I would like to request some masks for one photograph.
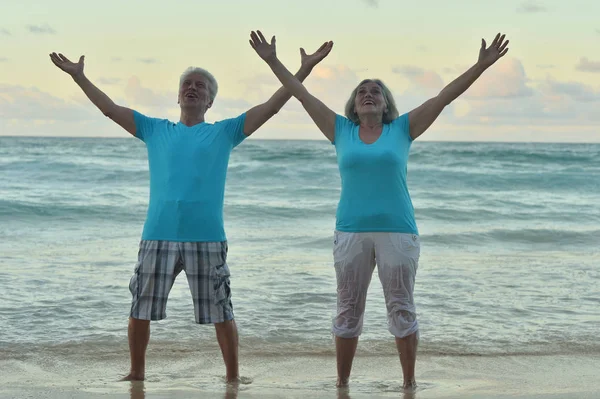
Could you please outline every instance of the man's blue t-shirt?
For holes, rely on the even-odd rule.
[[[165,119],[150,118],[134,111],[134,117],[136,128],[136,137],[143,141],[147,146],[150,177],[150,198],[142,239],[187,242],[217,242],[226,240],[223,219],[223,208],[225,185],[228,163],[231,151],[247,137],[243,131],[245,115],[211,124],[205,122],[189,127],[180,122],[175,123]]]

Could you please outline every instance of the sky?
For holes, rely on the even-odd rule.
[[[206,116],[208,122],[234,117],[269,98],[280,86],[275,76],[248,44],[250,31],[260,29],[267,36],[277,36],[277,55],[293,73],[300,66],[300,46],[311,53],[327,40],[335,41],[332,53],[315,68],[305,83],[308,90],[339,114],[353,89],[364,78],[381,78],[391,89],[401,114],[408,112],[433,96],[476,62],[482,37],[490,43],[497,32],[505,32],[510,42],[508,54],[487,70],[471,88],[447,108],[420,140],[445,141],[485,141],[600,142],[600,3],[592,0],[546,1],[431,0],[411,1],[387,0],[230,0],[226,1],[170,0],[89,1],[59,0],[2,0],[0,19],[0,135],[21,136],[127,137],[127,133],[96,110],[70,77],[50,63],[49,52],[61,52],[74,61],[85,54],[85,72],[89,79],[119,104],[130,107],[149,116],[179,120],[177,93],[180,74],[189,66],[199,66],[211,71],[219,82],[219,94]],[[252,136],[259,139],[325,139],[296,100],[291,99],[284,109]]]

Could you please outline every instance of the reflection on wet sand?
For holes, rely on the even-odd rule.
[[[130,384],[130,398],[133,399],[145,399],[145,388],[144,381],[131,381]]]

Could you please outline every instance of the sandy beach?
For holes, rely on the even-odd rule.
[[[600,355],[505,356],[422,356],[418,363],[419,390],[413,394],[401,394],[400,366],[396,356],[370,356],[366,353],[359,353],[356,358],[350,388],[338,391],[335,387],[335,359],[332,355],[314,356],[279,355],[263,356],[241,352],[242,384],[236,389],[223,383],[221,359],[217,351],[156,357],[150,349],[148,361],[147,380],[143,382],[118,382],[119,375],[127,369],[127,352],[119,359],[95,359],[89,354],[82,356],[73,353],[60,357],[41,356],[37,359],[30,355],[17,359],[0,358],[0,371],[1,379],[0,398],[116,398],[146,399],[153,398],[350,398],[496,398],[600,398]]]

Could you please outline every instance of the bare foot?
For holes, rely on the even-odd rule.
[[[120,379],[119,381],[144,381],[144,374],[139,374],[131,373],[126,376]]]
[[[237,377],[226,377],[226,383],[228,384],[235,385],[239,385],[241,382],[241,380],[239,376],[235,376]]]
[[[337,388],[345,388],[349,386],[349,381],[348,379],[344,379],[338,378],[336,385]]]
[[[403,385],[403,388],[405,392],[414,392],[417,388],[417,384],[415,379],[414,378],[409,381],[405,381]]]

